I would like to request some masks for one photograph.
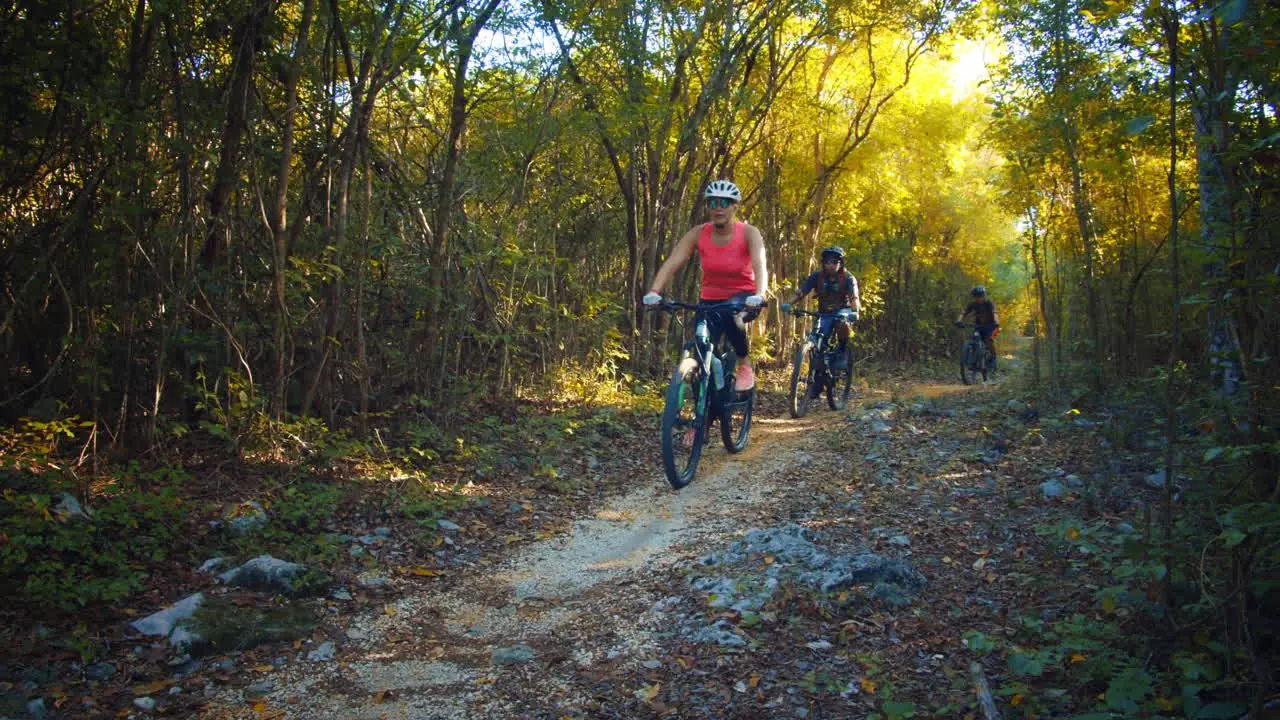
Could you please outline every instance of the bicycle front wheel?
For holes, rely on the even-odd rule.
[[[706,437],[707,413],[708,402],[706,376],[697,360],[686,356],[675,368],[667,391],[665,407],[662,419],[662,454],[665,473],[672,487],[678,490],[687,485],[694,477]]]
[[[794,360],[790,388],[789,406],[791,417],[800,418],[806,414],[811,396],[811,391],[814,378],[813,357],[813,346],[806,342],[797,349]]]
[[[976,366],[977,364],[977,351],[972,342],[966,342],[963,348],[960,361],[961,377],[963,384],[968,385],[972,384],[977,378]]]
[[[828,385],[826,395],[829,408],[834,411],[842,410],[846,405],[852,390],[853,363],[851,346],[846,345],[845,350],[837,355],[838,360],[829,370],[831,377],[831,381]]]

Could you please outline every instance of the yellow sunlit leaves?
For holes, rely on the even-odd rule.
[[[873,681],[868,678],[864,677],[859,679],[859,685],[863,692],[870,694],[875,694],[877,686],[874,681]]]

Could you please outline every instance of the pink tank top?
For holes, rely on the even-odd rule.
[[[741,292],[756,292],[754,272],[745,237],[745,223],[735,222],[732,238],[725,247],[718,247],[712,240],[713,225],[709,222],[703,225],[697,245],[703,274],[701,294],[702,299],[710,301],[726,300]]]

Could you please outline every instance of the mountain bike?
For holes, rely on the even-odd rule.
[[[792,315],[801,316],[807,315],[815,319],[808,335],[798,348],[794,359],[790,390],[790,414],[796,418],[803,417],[807,412],[810,401],[817,398],[825,391],[828,406],[833,410],[840,410],[844,408],[851,394],[854,366],[851,347],[847,344],[843,351],[832,348],[832,338],[821,332],[822,319],[826,317],[837,317],[839,313],[821,313],[792,308]]]
[[[988,379],[988,374],[995,371],[996,358],[994,352],[984,343],[976,325],[968,323],[957,323],[958,327],[972,328],[972,331],[962,348],[960,359],[961,378],[965,386],[977,381],[979,374],[984,382]]]
[[[694,329],[694,339],[684,345],[667,389],[662,422],[662,454],[665,473],[673,489],[684,488],[693,479],[713,420],[719,420],[722,443],[731,454],[739,452],[747,446],[754,401],[754,388],[741,392],[735,389],[735,374],[738,357],[723,332],[713,348],[709,324],[704,316],[699,316]],[[667,299],[652,309],[675,313],[679,311],[742,311],[746,308],[741,301],[713,302],[691,304]]]

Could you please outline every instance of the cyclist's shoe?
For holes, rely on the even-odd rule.
[[[753,388],[755,383],[755,377],[753,367],[744,364],[738,367],[736,371],[735,382],[735,390],[740,392],[749,390]]]
[[[820,385],[816,385],[813,387],[811,387],[808,393],[808,397],[811,399],[816,399],[820,397],[822,392],[822,388]]]

